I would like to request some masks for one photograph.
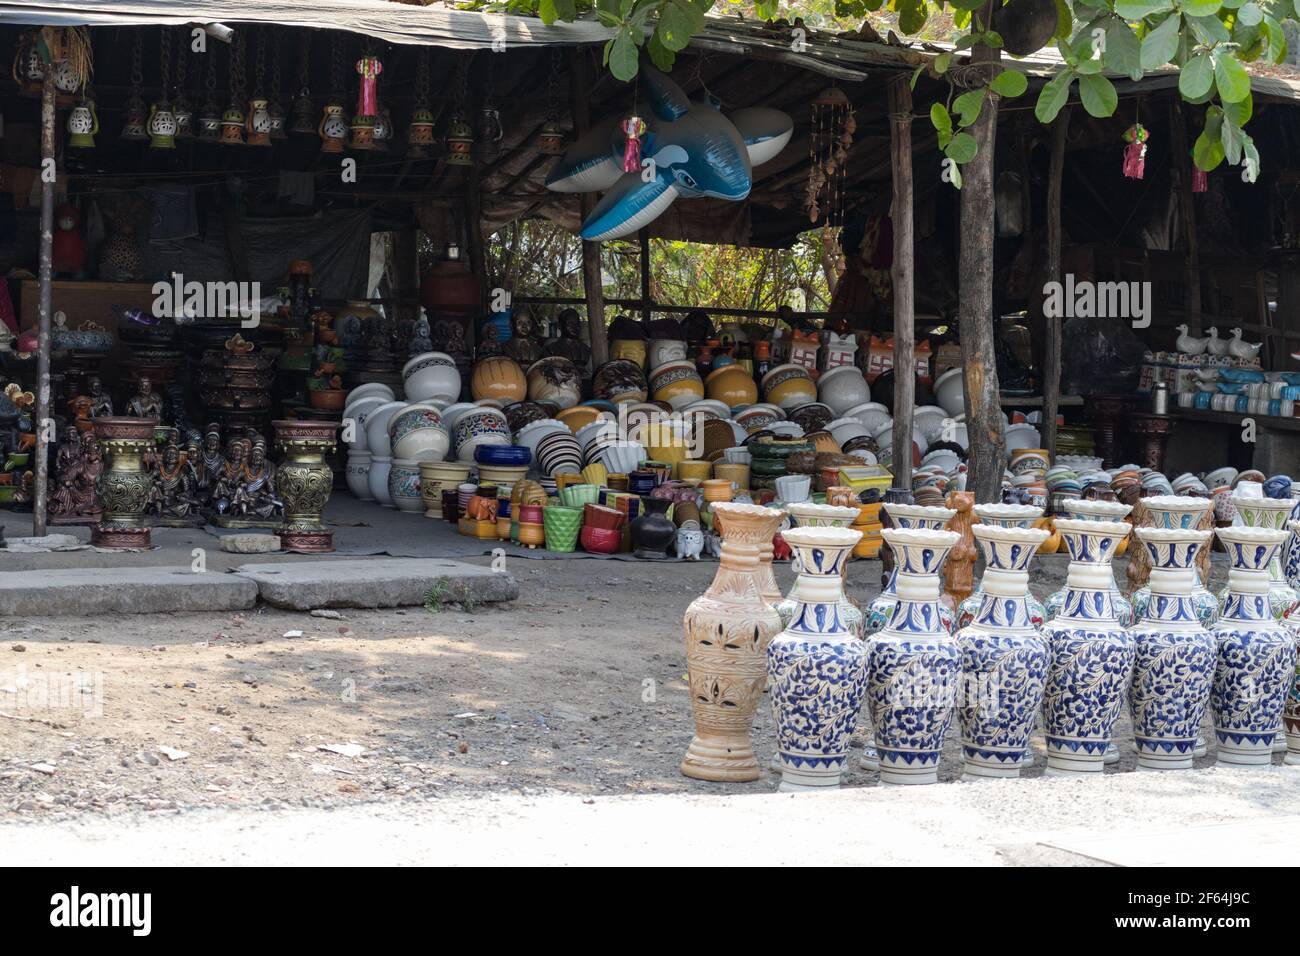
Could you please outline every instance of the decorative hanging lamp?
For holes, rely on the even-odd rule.
[[[299,45],[297,70],[298,92],[291,104],[291,121],[288,133],[295,135],[318,135],[318,125],[309,88],[309,73],[308,69],[310,53],[311,31],[304,31]]]
[[[175,149],[176,119],[169,101],[169,94],[171,66],[171,34],[167,27],[163,27],[160,31],[159,61],[161,77],[160,98],[150,105],[147,127],[150,149]]]
[[[414,109],[407,133],[408,146],[406,156],[411,159],[427,159],[434,141],[435,118],[428,105],[429,85],[429,56],[427,48],[422,48],[419,54],[415,83],[415,98]]]
[[[119,139],[128,142],[140,142],[149,140],[147,129],[147,115],[140,87],[143,81],[142,64],[142,30],[136,29],[132,57],[130,92],[123,108],[123,125]]]

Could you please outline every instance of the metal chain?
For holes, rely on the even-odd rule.
[[[167,27],[162,27],[160,33],[160,50],[159,57],[161,77],[161,97],[163,104],[168,101],[170,90],[171,62],[171,33]]]
[[[461,118],[465,120],[468,100],[468,86],[470,66],[472,59],[472,54],[462,54],[455,96],[455,111]]]
[[[282,87],[281,64],[281,48],[282,34],[280,30],[272,28],[273,43],[272,54],[272,74],[271,85],[273,95],[278,99]]]
[[[207,97],[210,102],[214,100],[217,85],[216,56],[213,54],[208,54],[206,62],[206,75],[204,83],[207,93]]]
[[[253,93],[254,99],[262,96],[265,88],[264,84],[265,76],[266,44],[267,36],[265,28],[258,32],[256,43],[255,58],[255,77]]]
[[[553,121],[558,120],[560,113],[559,75],[563,58],[560,47],[554,45],[551,50],[550,67],[547,96],[548,108],[548,119]]]
[[[135,34],[132,57],[132,64],[130,77],[133,93],[138,93],[143,81],[142,64],[142,32],[137,30]]]
[[[301,96],[306,97],[310,95],[308,66],[309,62],[312,31],[305,31],[299,45],[298,74],[298,83]]]
[[[415,106],[427,108],[430,78],[428,47],[421,47],[418,58],[415,85]]]
[[[344,53],[342,35],[336,31],[332,36],[332,49],[331,72],[332,93],[336,100],[341,100],[344,90],[344,67],[343,63]]]
[[[176,78],[176,85],[177,89],[183,91],[186,82],[187,76],[189,53],[188,47],[184,42],[184,38],[185,34],[183,28],[175,28],[181,40],[178,47],[180,54],[177,59]]]

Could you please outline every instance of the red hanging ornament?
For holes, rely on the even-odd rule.
[[[1136,123],[1126,131],[1123,137],[1127,145],[1124,150],[1123,175],[1128,178],[1139,179],[1144,178],[1145,160],[1149,131],[1139,123]]]
[[[1208,187],[1208,180],[1207,173],[1197,167],[1193,163],[1192,176],[1192,193],[1203,193],[1207,191]]]
[[[378,58],[371,56],[365,56],[357,61],[355,68],[360,77],[358,103],[356,112],[360,115],[373,116],[378,115],[377,86],[377,80],[383,69],[383,65]]]
[[[625,173],[632,173],[639,172],[641,168],[641,138],[647,130],[647,126],[644,120],[638,116],[632,115],[620,125],[626,137],[622,168]]]

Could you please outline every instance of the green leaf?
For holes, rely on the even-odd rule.
[[[1263,18],[1263,12],[1259,5],[1251,0],[1240,7],[1236,15],[1237,21],[1246,25],[1251,26],[1259,24]]]
[[[1141,79],[1143,72],[1141,61],[1141,44],[1135,31],[1121,20],[1111,19],[1107,25],[1105,36],[1106,42],[1103,60],[1108,70],[1128,75],[1134,81]]]
[[[919,65],[914,71],[909,81],[909,88],[915,90],[916,83],[925,69],[924,65]]]
[[[1174,5],[1172,0],[1116,0],[1114,7],[1114,12],[1125,20],[1136,21],[1156,13],[1173,10]]]
[[[933,127],[937,130],[939,144],[941,149],[947,146],[952,137],[952,119],[947,109],[942,103],[933,103],[930,109],[930,116]]]
[[[1186,98],[1192,99],[1200,97],[1210,90],[1214,81],[1214,69],[1212,61],[1209,55],[1205,53],[1199,53],[1185,64],[1179,75],[1179,93]]]
[[[1215,15],[1222,6],[1221,0],[1179,0],[1178,7],[1187,15],[1193,17]]]
[[[684,49],[689,44],[693,33],[690,19],[680,4],[670,2],[661,10],[656,31],[666,49],[676,52]]]
[[[676,53],[666,48],[661,41],[658,32],[656,30],[647,42],[646,47],[652,62],[657,68],[664,72],[670,72],[675,62]]]
[[[971,134],[962,131],[955,134],[945,151],[947,155],[959,164],[970,162],[975,156],[977,152],[977,142]]]
[[[899,0],[898,6],[900,31],[909,35],[919,32],[924,25],[928,17],[928,12],[924,0]]]
[[[1230,165],[1236,165],[1240,162],[1243,144],[1241,131],[1230,122],[1226,121],[1220,124],[1220,140],[1225,156]]]
[[[950,64],[952,57],[952,53],[943,53],[936,57],[933,64],[935,72],[941,75],[945,74]]]
[[[960,164],[953,160],[949,168],[949,174],[953,187],[959,190],[962,188],[963,180],[960,169]]]
[[[1282,25],[1275,19],[1266,15],[1260,27],[1266,32],[1268,42],[1267,61],[1272,64],[1277,64],[1281,62],[1286,53],[1287,43]]]
[[[1055,0],[1057,15],[1057,27],[1052,38],[1061,38],[1068,37],[1071,31],[1073,19],[1071,10],[1065,0]]]
[[[630,29],[624,29],[616,35],[609,53],[609,67],[612,74],[616,79],[627,82],[634,78],[638,71],[638,52],[634,37]]]
[[[985,99],[985,90],[981,89],[967,91],[953,101],[953,108],[959,115],[959,125],[963,127],[970,126],[978,119]]]
[[[1068,69],[1051,78],[1042,88],[1035,106],[1035,116],[1041,123],[1051,123],[1068,100],[1070,87],[1075,75],[1074,71]]]
[[[1225,117],[1237,127],[1244,127],[1249,121],[1253,114],[1253,97],[1249,95],[1241,100],[1233,102],[1223,102],[1223,109]]]
[[[538,11],[538,17],[547,25],[551,25],[555,23],[558,18],[554,0],[539,0]]]
[[[1018,97],[1026,91],[1028,84],[1025,74],[1013,69],[1007,69],[993,78],[990,84],[990,89],[1002,97],[1011,98]]]
[[[1112,83],[1108,78],[1098,75],[1082,75],[1079,82],[1081,102],[1087,112],[1094,117],[1108,117],[1114,114],[1117,104],[1117,93]]]
[[[575,0],[553,0],[555,9],[558,19],[564,22],[572,22],[575,18],[577,13]]]
[[[1194,17],[1189,16],[1184,19],[1190,28],[1193,35],[1200,43],[1209,46],[1219,43],[1225,43],[1230,41],[1230,36],[1224,24],[1215,16]]]
[[[1237,102],[1250,95],[1251,87],[1250,78],[1243,63],[1230,53],[1224,52],[1214,58],[1214,79],[1221,99],[1226,103]]]
[[[1196,138],[1193,149],[1193,159],[1198,169],[1208,172],[1217,167],[1224,160],[1224,150],[1218,135],[1211,136],[1208,128]]]
[[[1242,164],[1244,168],[1243,175],[1243,181],[1253,183],[1257,178],[1260,166],[1260,160],[1258,151],[1251,137],[1243,132],[1242,136],[1244,141],[1243,148],[1244,157]]]
[[[1178,46],[1181,17],[1176,13],[1165,19],[1162,23],[1144,37],[1141,44],[1140,64],[1143,70],[1152,70],[1170,61],[1175,56]]]
[[[976,11],[985,5],[986,0],[950,0],[950,4],[957,9],[969,12]]]

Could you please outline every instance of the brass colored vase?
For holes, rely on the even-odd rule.
[[[330,496],[334,473],[323,457],[334,452],[340,423],[298,420],[279,420],[272,422],[276,441],[284,456],[276,472],[276,488],[284,504],[284,524],[277,529],[283,550],[300,553],[321,553],[333,551],[332,534],[323,523],[322,511]]]
[[[722,551],[720,568],[708,590],[688,607],[684,621],[688,674],[696,731],[681,764],[682,774],[696,779],[737,782],[758,780],[760,774],[750,737],[753,716],[766,680],[766,655],[768,642],[783,629],[780,617],[761,591],[761,549],[769,545],[783,518],[781,511],[750,505],[718,502],[714,507],[715,518],[721,518]]]
[[[150,531],[143,520],[151,488],[151,478],[144,461],[145,452],[154,446],[156,420],[126,417],[105,417],[93,419],[94,432],[105,462],[98,480],[98,494],[103,506],[102,521],[92,527],[92,545],[105,548],[150,548]]]

